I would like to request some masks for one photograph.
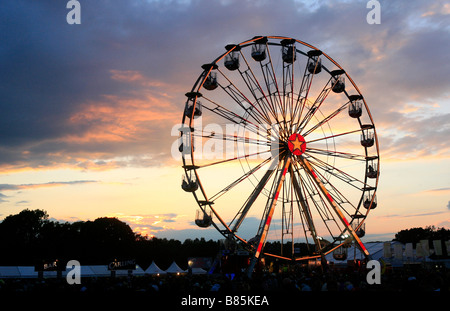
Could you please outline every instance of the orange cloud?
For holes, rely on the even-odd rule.
[[[448,195],[450,192],[450,187],[443,187],[445,188],[440,188],[427,190],[421,193],[425,194],[442,195]]]
[[[141,74],[140,72],[131,70],[110,70],[111,75],[111,79],[122,82],[131,83],[139,85],[145,87],[155,87],[165,89],[167,89],[168,85],[166,83],[148,78]]]
[[[135,138],[151,127],[152,123],[156,121],[175,122],[179,118],[180,112],[176,112],[168,108],[173,105],[170,99],[158,97],[150,92],[146,92],[143,96],[137,97],[122,97],[109,95],[105,95],[103,101],[99,102],[92,102],[84,106],[82,110],[77,112],[71,117],[69,121],[72,126],[85,126],[89,129],[82,133],[74,133],[67,136],[62,140],[78,143],[82,143],[95,141],[104,142],[119,142]]]
[[[147,132],[155,122],[174,122],[179,119],[181,111],[173,108],[176,100],[165,92],[169,87],[167,84],[147,78],[137,71],[130,71],[110,70],[112,80],[131,84],[138,89],[130,91],[125,95],[103,95],[103,100],[99,101],[92,101],[85,104],[81,110],[73,114],[69,120],[70,125],[75,127],[88,128],[83,133],[74,133],[63,138],[63,140],[76,143],[97,142],[118,142],[135,139],[144,132]]]
[[[445,4],[439,3],[435,3],[431,5],[430,5],[427,11],[420,16],[422,17],[426,17],[433,16],[437,14],[448,15],[450,14],[450,4],[446,3]]]
[[[129,215],[121,213],[113,213],[106,216],[109,217],[114,217],[119,219],[129,224],[133,231],[142,235],[153,236],[161,231],[175,229],[175,227],[179,227],[179,223],[178,219],[184,216],[172,213],[164,214],[158,214],[136,215]]]

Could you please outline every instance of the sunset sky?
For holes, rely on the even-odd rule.
[[[225,51],[225,44],[242,42],[257,35],[277,35],[295,38],[320,48],[343,66],[359,87],[372,113],[380,144],[381,172],[377,195],[378,206],[366,220],[367,240],[391,240],[399,230],[426,226],[450,228],[450,5],[446,0],[381,1],[381,24],[368,25],[366,0],[312,1],[282,0],[273,1],[243,0],[133,0],[127,1],[81,0],[81,24],[68,25],[66,1],[42,0],[37,1],[2,0],[0,6],[0,220],[27,208],[46,210],[53,220],[62,221],[93,220],[99,217],[116,217],[130,225],[138,233],[180,239],[201,237],[216,239],[222,237],[212,229],[200,229],[193,223],[197,207],[192,195],[181,190],[182,163],[171,156],[171,148],[176,137],[171,135],[172,128],[181,121],[186,96],[202,70],[201,65],[210,62]]]

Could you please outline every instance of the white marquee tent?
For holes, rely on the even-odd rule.
[[[38,276],[38,272],[36,272],[34,266],[0,266],[0,279],[5,278],[37,278]]]
[[[369,252],[372,259],[388,263],[394,267],[400,267],[407,263],[418,263],[431,262],[434,260],[428,257],[434,253],[439,254],[437,248],[433,250],[427,249],[428,241],[424,241],[416,244],[416,248],[413,248],[412,243],[403,244],[396,241],[391,241],[387,242],[371,242],[363,243]],[[347,257],[344,261],[335,259],[332,253],[328,254],[325,258],[329,263],[340,264],[346,264],[348,260],[363,259],[364,257],[360,250],[352,244],[347,250]],[[448,259],[442,262],[449,265]],[[434,243],[437,244],[441,243]]]
[[[192,274],[205,274],[208,272],[202,268],[192,268]]]
[[[5,278],[38,278],[40,274],[36,271],[34,266],[0,266],[0,279]],[[137,276],[147,275],[166,274],[188,273],[188,271],[180,268],[174,261],[166,271],[159,268],[155,262],[154,262],[144,271],[138,264],[135,270],[132,270],[132,275]],[[111,270],[108,270],[108,265],[82,265],[80,268],[81,277],[111,277]],[[44,278],[56,278],[58,275],[57,271],[46,271],[42,273]],[[118,277],[128,275],[128,270],[116,270],[114,274]],[[206,273],[206,271],[200,268],[194,268],[191,273],[198,274]],[[62,272],[61,277],[65,278],[71,269]]]
[[[184,270],[179,267],[176,263],[175,260],[166,271],[165,269],[166,274],[167,273],[171,273],[173,274],[180,273],[187,273],[187,270]]]
[[[34,266],[0,266],[0,278],[38,278],[39,275]],[[90,266],[81,266],[80,270],[81,277],[107,277],[111,276],[111,271],[109,270],[107,265],[92,265]],[[42,273],[44,278],[53,278],[57,277],[57,271],[46,271]],[[132,270],[132,274],[136,276],[145,274],[144,270],[138,265],[137,265],[135,270]],[[116,276],[128,276],[128,270],[116,270]],[[66,277],[68,272],[72,269],[68,269],[67,271],[62,271],[61,277]]]
[[[385,248],[384,243],[386,242],[368,242],[364,244],[369,252],[372,259],[379,260],[385,255],[384,252]],[[347,250],[347,257],[345,260],[345,264],[347,260],[362,259],[365,257],[357,247],[356,250],[353,243]],[[325,257],[328,262],[332,262],[338,264],[344,262],[339,260],[338,260],[333,257],[333,253],[326,255]],[[397,244],[402,244],[397,242],[387,242],[393,247]]]
[[[145,270],[145,274],[156,275],[161,274],[165,274],[166,272],[158,267],[154,261],[153,261],[149,267]]]

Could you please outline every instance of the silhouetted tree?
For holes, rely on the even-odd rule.
[[[424,228],[419,227],[402,230],[395,234],[395,240],[404,243],[413,243],[414,245],[421,240],[448,240],[450,235],[450,230],[443,228],[437,228],[434,226],[428,226]]]
[[[78,256],[85,261],[98,264],[103,263],[104,265],[107,261],[120,258],[123,259],[131,259],[126,257],[133,257],[133,245],[135,241],[135,236],[130,226],[116,218],[112,218],[102,217],[92,221],[83,222],[76,224],[79,235],[76,243],[78,251]]]
[[[2,259],[9,263],[15,262],[16,264],[24,262],[26,260],[33,260],[39,255],[40,251],[39,247],[43,238],[42,235],[42,228],[49,224],[48,215],[44,210],[31,210],[25,209],[18,214],[7,216],[0,224],[0,244],[2,247]]]

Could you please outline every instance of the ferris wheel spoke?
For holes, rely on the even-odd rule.
[[[303,130],[309,122],[314,116],[315,114],[327,97],[333,86],[330,82],[331,82],[333,78],[331,76],[330,78],[321,91],[317,97],[312,105],[306,113],[303,119],[302,120],[300,115],[299,119],[298,119],[296,124],[293,124],[297,127],[296,128],[294,132],[302,132]],[[304,105],[306,105],[307,100],[304,100]]]
[[[286,123],[292,123],[292,111],[294,103],[294,68],[295,60],[291,63],[283,64],[283,90],[284,116],[284,120]],[[292,53],[295,53],[295,49],[293,49]],[[291,56],[293,60],[296,57]],[[288,112],[290,117],[288,120]]]
[[[333,233],[328,224],[330,222],[337,223],[335,224],[339,225],[336,221],[334,214],[330,209],[329,205],[323,195],[318,186],[313,179],[309,174],[305,172],[305,176],[301,178],[302,174],[298,174],[299,178],[303,186],[304,191],[308,194],[306,197],[311,203],[310,206],[313,206],[326,230],[332,237]],[[307,183],[310,186],[306,187]],[[299,169],[296,170],[299,171]]]
[[[258,171],[258,170],[273,159],[269,158],[268,158],[247,172],[245,172],[245,173],[218,192],[210,197],[210,201],[213,202],[232,189],[237,185]]]
[[[329,185],[328,189],[326,186],[327,191],[331,194],[332,191],[333,196],[333,198],[336,203],[341,209],[345,211],[348,216],[350,216],[354,214],[354,212],[351,213],[347,211],[343,204],[347,204],[355,210],[357,209],[346,197],[342,192],[338,190],[338,188],[334,186],[330,179],[324,178],[326,177],[317,170],[314,170],[316,173],[319,179],[323,180],[327,180],[326,183],[322,182],[325,186]],[[316,168],[319,166],[314,165],[314,163],[310,161],[311,167]],[[363,189],[357,189],[361,191]]]
[[[278,104],[277,103],[277,97],[278,91],[276,90],[272,90],[271,84],[272,85],[276,84],[276,79],[273,75],[273,73],[270,68],[271,68],[269,63],[263,64],[261,62],[260,66],[264,81],[266,90],[269,93],[265,96],[268,102],[268,106],[269,106],[275,120],[278,121],[277,109],[276,108]]]
[[[277,123],[279,123],[278,110],[282,102],[281,95],[279,88],[277,79],[273,65],[272,57],[270,51],[269,46],[266,42],[266,48],[268,56],[268,60],[264,65],[261,61],[260,65],[261,71],[265,82],[269,100],[270,100],[271,106],[274,112],[274,116]]]
[[[336,216],[324,195],[320,190],[317,184],[313,184],[316,191],[314,197],[309,197],[319,217],[316,217],[316,223],[321,225],[323,227],[320,233],[320,238],[318,235],[318,239],[323,239],[327,234],[333,238],[341,232],[343,231],[341,222],[336,219]],[[318,251],[321,253],[324,247],[320,242],[319,244],[320,246]],[[306,173],[306,179],[312,180],[312,176]],[[336,233],[336,229],[332,229],[332,225],[333,227],[338,229]]]
[[[263,190],[269,180],[273,174],[277,166],[278,159],[272,159],[272,163],[266,172],[255,187],[248,198],[238,212],[233,218],[230,223],[229,227],[231,227],[233,232],[237,232],[240,226],[258,197]]]
[[[350,153],[344,152],[340,152],[332,150],[327,150],[315,148],[308,147],[306,148],[306,152],[309,156],[311,153],[316,154],[323,155],[352,160],[365,161],[366,161],[366,156],[364,155]]]
[[[309,94],[314,78],[315,74],[320,72],[322,67],[321,62],[321,58],[322,52],[319,50],[311,50],[308,54],[309,58],[304,70],[304,72],[301,85],[299,90],[297,102],[301,104],[301,109],[298,115],[296,124],[299,124],[302,119],[304,109],[308,101]],[[314,61],[314,68],[311,73],[308,67],[310,61]]]
[[[299,173],[299,179],[301,183],[301,186],[305,195],[305,199],[309,206],[311,211],[314,208],[318,215],[319,216],[313,218],[314,223],[318,225],[322,224],[325,228],[327,232],[331,235],[331,231],[328,225],[328,221],[335,219],[330,219],[330,213],[326,210],[326,206],[320,193],[318,190],[316,184],[311,186],[315,189],[312,191],[305,185],[312,182],[311,178],[307,173],[303,179]],[[319,232],[315,231],[316,239],[313,239],[315,247],[314,252],[321,254],[324,247],[321,242],[323,231],[319,236]],[[318,197],[318,199],[313,199],[316,198]]]
[[[228,141],[236,143],[240,143],[238,142],[244,143],[248,145],[253,145],[266,146],[270,147],[271,146],[271,142],[267,140],[265,136],[260,136],[264,138],[264,140],[263,140],[258,137],[254,138],[253,138],[237,135],[217,134],[217,133],[213,131],[209,132],[203,131],[200,133],[193,132],[192,136],[197,137],[206,138],[216,140]]]
[[[320,187],[317,183],[312,175],[304,168],[306,177],[310,182],[310,183],[314,188],[315,191],[313,192],[311,197],[319,197],[319,199],[314,200],[315,202],[320,201],[321,205],[317,204],[316,207],[318,211],[321,215],[323,222],[331,221],[335,221],[335,214],[323,192]],[[313,165],[309,162],[314,172],[316,172]],[[317,174],[319,179],[324,176]],[[302,162],[300,162],[300,166],[304,166]],[[326,180],[327,185],[329,181],[325,179],[322,180]],[[321,180],[323,185],[325,182]],[[331,230],[330,233],[331,235]]]
[[[241,124],[254,126],[256,128],[259,126],[248,119],[243,117],[219,104],[216,102],[206,97],[202,97],[215,106],[214,108],[209,107],[203,104],[202,107],[203,107],[213,113],[235,124],[241,125]]]
[[[275,109],[271,106],[267,97],[259,81],[256,77],[253,71],[249,65],[245,56],[241,50],[241,55],[247,65],[247,69],[243,71],[239,69],[239,72],[244,82],[255,100],[259,105],[263,111],[268,120],[270,120],[269,112],[276,119],[276,113]]]
[[[369,253],[362,242],[353,229],[350,224],[342,213],[342,212],[327,190],[324,185],[315,172],[307,159],[302,157],[301,162],[307,172],[311,175],[330,204],[333,208],[338,217],[342,222],[346,228],[349,233],[357,243],[361,251],[368,257]]]
[[[314,126],[304,133],[302,133],[302,136],[305,137],[314,131],[318,128],[322,126],[338,115],[338,114],[346,108],[347,108],[351,101],[349,101],[334,111],[326,117],[316,124]]]
[[[320,138],[308,141],[306,142],[309,144],[320,141],[324,140],[331,139],[338,137],[347,135],[359,132],[363,132],[364,128],[360,128],[358,129],[349,131],[333,135],[327,136]]]
[[[273,151],[269,150],[265,150],[263,151],[257,152],[249,154],[245,154],[240,156],[237,156],[232,158],[214,162],[209,163],[198,166],[199,169],[209,167],[211,166],[229,162],[241,159],[243,159],[265,154],[265,153],[269,153]]]
[[[264,124],[262,123],[270,124],[270,118],[257,108],[233,82],[218,68],[218,72],[227,80],[228,84],[229,82],[228,86],[224,86],[221,84],[219,84],[224,91],[247,113],[253,117],[259,124]],[[250,106],[245,108],[244,103]],[[261,122],[264,120],[266,122]]]
[[[296,174],[292,165],[290,167],[290,172],[292,185],[295,191],[295,194],[299,203],[300,203],[299,207],[299,211],[300,217],[305,219],[309,231],[316,245],[320,245],[318,238],[314,222],[308,202],[304,196],[302,189],[297,179]],[[304,229],[305,233],[306,238],[306,229]]]
[[[287,115],[288,105],[287,100],[289,100],[285,97],[289,96],[289,91],[288,93],[287,89],[292,83],[288,81],[291,81],[290,70],[290,64],[285,65],[283,62],[283,66],[282,77],[283,77],[282,82],[282,95],[281,110],[283,122],[286,123],[287,119]]]
[[[286,181],[283,184],[281,192],[281,200],[280,198],[281,206],[281,243],[284,244],[285,236],[290,237],[292,243],[293,239],[293,199],[292,201],[293,189],[291,183]],[[283,252],[280,254],[283,255]]]
[[[269,203],[266,207],[265,215],[263,225],[258,230],[257,236],[259,240],[256,245],[256,250],[251,261],[247,273],[251,274],[256,263],[258,261],[267,237],[267,234],[269,230],[273,215],[274,211],[280,192],[282,186],[284,182],[288,168],[291,162],[291,157],[286,155],[282,170],[282,171],[277,180],[275,192],[270,195],[268,199],[268,203]]]
[[[221,105],[217,103],[206,97],[203,98],[215,106],[216,107],[212,108],[204,104],[201,106],[209,111],[222,118],[226,120],[230,121],[237,126],[241,126],[250,132],[255,134],[259,137],[262,137],[261,141],[268,140],[266,135],[273,137],[278,137],[279,133],[276,126],[274,124],[270,124],[271,128],[267,128],[269,125],[260,124],[256,124],[252,122],[247,118],[245,118],[227,109]],[[264,131],[265,135],[260,134]],[[270,135],[267,134],[270,132]]]
[[[326,173],[330,174],[348,184],[354,187],[359,190],[364,189],[364,188],[369,186],[367,183],[355,177],[350,174],[345,172],[330,164],[310,154],[309,155],[310,159],[310,163],[314,164],[314,165],[322,170]]]
[[[295,121],[293,120],[301,120],[304,108],[308,98],[309,92],[311,88],[314,75],[310,73],[307,69],[307,66],[305,66],[304,71],[297,98],[295,108],[293,115],[291,119],[292,127]],[[300,109],[299,111],[297,110]],[[298,118],[297,116],[298,113]]]

